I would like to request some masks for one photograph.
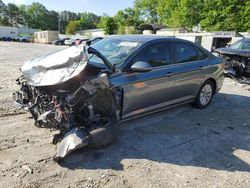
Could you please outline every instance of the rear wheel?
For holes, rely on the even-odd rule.
[[[194,105],[198,108],[204,109],[205,108],[209,105],[213,97],[215,88],[214,84],[209,80],[205,82],[201,87],[195,101]]]

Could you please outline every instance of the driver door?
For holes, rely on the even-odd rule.
[[[174,98],[174,87],[171,75],[171,71],[168,65],[172,64],[172,52],[171,46],[169,42],[159,42],[148,45],[132,60],[132,64],[136,62],[141,61],[149,63],[152,67],[151,71],[145,72],[124,72],[120,78],[123,82],[122,86],[124,94],[123,103],[123,108],[122,119],[130,118],[138,115],[148,113],[162,106],[168,101]]]

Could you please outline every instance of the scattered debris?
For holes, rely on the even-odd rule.
[[[22,168],[23,169],[27,171],[28,173],[33,174],[33,172],[29,166],[27,165],[23,165]]]

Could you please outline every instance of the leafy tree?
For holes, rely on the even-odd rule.
[[[57,12],[52,10],[53,11],[49,11],[47,12],[46,27],[49,29],[47,30],[52,30],[57,31],[58,29],[58,14]]]
[[[242,6],[240,10],[240,16],[241,14],[240,20],[237,20],[241,22],[240,25],[242,27],[242,31],[246,31],[250,32],[250,0],[248,0],[245,5],[246,6]]]
[[[2,3],[4,2],[1,2],[0,5],[1,12],[0,15],[0,20],[1,24],[11,26],[17,26],[21,24],[23,24],[24,21],[22,16],[18,8],[15,4],[9,3],[8,2],[7,6]]]
[[[8,16],[6,10],[6,5],[1,1],[3,0],[0,0],[0,25],[9,25],[8,20]]]
[[[209,31],[222,30],[230,30],[245,31],[249,25],[249,13],[250,15],[249,8],[249,0],[213,0],[215,1],[204,0],[204,6],[202,14],[201,24],[202,28]]]
[[[83,30],[96,28],[100,19],[99,18],[98,16],[92,13],[89,13],[85,12],[80,14],[81,15],[80,24],[80,28]]]
[[[92,13],[76,13],[68,11],[63,11],[59,13],[55,11],[48,11],[41,3],[33,3],[29,6],[23,5],[18,6],[12,3],[6,5],[0,0],[0,25],[15,26],[20,26],[24,25],[31,28],[46,30],[57,30],[59,29],[62,34],[66,32],[73,33],[77,30],[84,30],[99,27],[104,28],[107,34],[112,34],[118,31],[119,34],[128,33],[136,33],[135,29],[142,23],[153,23],[164,24],[170,27],[184,27],[190,30],[195,26],[201,25],[202,29],[209,31],[220,30],[230,30],[245,31],[250,30],[250,0],[134,0],[134,8],[128,8],[118,11],[114,17],[110,17],[106,15],[100,17]]]
[[[156,9],[159,16],[159,22],[165,24],[169,24],[168,21],[168,20],[171,16],[173,12],[173,11],[178,5],[180,0],[158,0],[158,4],[157,9]]]
[[[123,10],[119,10],[115,16],[114,17],[114,18],[116,21],[118,28],[118,32],[119,34],[132,33],[136,33],[135,30],[136,27],[140,25],[143,21],[140,20],[139,16],[139,12],[132,8],[127,8]]]
[[[100,20],[99,24],[98,25],[99,28],[103,28],[105,32],[105,34],[106,34],[110,35],[115,34],[115,33],[117,29],[117,24],[114,18],[112,17],[107,16],[109,15],[103,15]]]
[[[35,2],[33,3],[27,7],[27,13],[28,17],[27,19],[27,23],[30,28],[34,28],[44,30],[48,29],[47,26],[47,19],[48,11],[42,4]]]
[[[66,27],[66,34],[76,34],[74,33],[80,29],[80,23],[81,25],[80,20],[72,20],[74,21],[70,21]]]
[[[170,18],[166,19],[164,23],[165,23],[171,27],[184,27],[190,30],[195,26],[199,24],[201,18],[202,4],[203,4],[202,0],[179,0],[178,5],[175,5],[175,7],[173,7],[174,3],[172,3],[172,8],[168,11],[170,12],[169,17]]]
[[[153,23],[159,23],[160,18],[158,13],[157,8],[159,5],[159,1],[157,0],[135,0],[134,5],[135,10],[138,11],[139,11],[141,18],[148,22]]]
[[[66,27],[69,23],[71,21],[75,20],[79,20],[80,18],[81,17],[77,14],[73,12],[67,11],[63,11],[59,13],[58,17],[60,28],[59,28],[61,33],[65,33],[66,31]]]
[[[19,5],[18,7],[20,14],[20,16],[23,21],[22,25],[29,27],[28,26],[28,21],[27,23],[29,16],[27,12],[27,6],[25,5]]]

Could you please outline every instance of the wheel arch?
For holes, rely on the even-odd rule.
[[[202,86],[205,82],[210,81],[212,82],[214,87],[213,90],[213,95],[216,93],[217,83],[215,79],[213,78],[209,78],[205,80],[202,84]]]

